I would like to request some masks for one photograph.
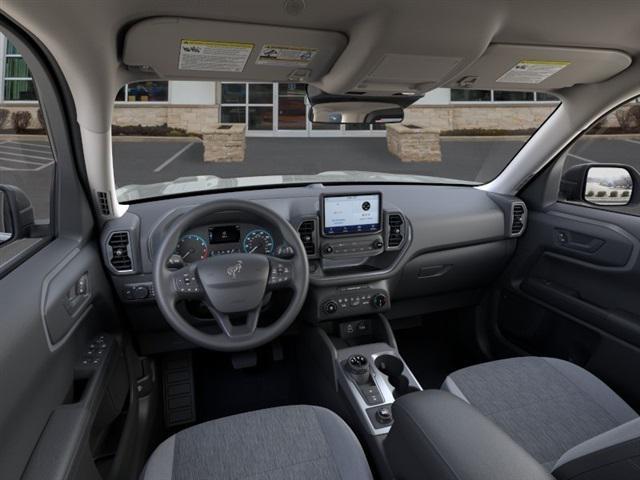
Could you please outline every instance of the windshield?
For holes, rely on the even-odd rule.
[[[147,81],[125,85],[117,95],[113,112],[113,158],[118,200],[122,202],[200,191],[269,185],[321,183],[426,183],[476,185],[488,182],[499,174],[522,146],[558,105],[556,97],[543,93],[477,90],[435,89],[406,110],[402,124],[354,125],[311,124],[304,83],[248,83],[165,81]]]

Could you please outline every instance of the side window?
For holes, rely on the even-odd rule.
[[[29,68],[21,53],[5,36],[0,33],[0,52],[2,68],[0,95],[0,268],[10,261],[30,250],[32,246],[51,236],[50,230],[53,187],[55,171],[55,162],[38,96],[37,89]]]
[[[583,134],[571,147],[564,156],[564,167],[560,195],[560,199],[574,203],[631,214],[640,215],[640,98],[635,98],[606,115]]]

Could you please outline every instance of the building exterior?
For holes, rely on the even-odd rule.
[[[173,81],[154,81],[129,84],[118,93],[114,105],[113,124],[123,126],[147,126],[166,125],[195,133],[210,131],[219,123],[245,123],[248,136],[385,136],[385,126],[356,126],[312,125],[308,120],[308,107],[305,97],[305,85],[298,83],[241,83]],[[439,131],[454,131],[480,129],[515,131],[536,128],[557,105],[550,95],[527,92],[477,91],[441,89],[433,91],[407,110],[405,122],[427,127]],[[0,119],[5,118],[0,128],[11,129],[11,113],[18,111],[29,111],[31,115],[30,128],[39,128],[36,93],[29,70],[21,56],[5,37],[0,35],[0,49],[2,60],[0,110],[5,110]]]

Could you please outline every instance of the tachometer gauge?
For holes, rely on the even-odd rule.
[[[272,236],[267,230],[260,229],[250,231],[246,234],[243,240],[243,250],[247,253],[254,253],[270,255],[273,253],[274,247],[274,240]]]
[[[192,262],[204,259],[208,257],[208,248],[207,243],[201,236],[193,234],[189,234],[183,236],[178,243],[176,249],[176,254],[180,256],[184,262]]]

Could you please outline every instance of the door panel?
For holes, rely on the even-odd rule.
[[[90,244],[82,247],[72,240],[56,239],[0,281],[0,310],[2,314],[0,325],[0,382],[3,386],[3,393],[0,397],[0,431],[5,432],[0,438],[0,465],[3,478],[20,478],[49,420],[59,408],[73,404],[78,393],[72,390],[78,384],[76,376],[78,366],[93,337],[102,331],[113,330],[114,314],[110,293],[101,265],[97,249]],[[65,306],[68,292],[75,282],[59,273],[63,272],[87,272],[91,288],[82,312],[71,324],[68,320]],[[65,335],[60,334],[54,344],[47,328],[57,324],[65,324]]]
[[[83,153],[71,143],[71,136],[77,126],[73,113],[65,108],[64,80],[31,41],[27,47],[25,34],[0,16],[0,30],[22,55],[36,84],[41,108],[40,126],[47,127],[45,139],[35,140],[18,136],[16,141],[26,149],[43,148],[42,143],[50,144],[50,152],[35,166],[22,151],[23,158],[14,162],[35,167],[14,168],[0,180],[4,183],[20,185],[35,208],[35,220],[20,230],[20,237],[0,245],[0,415],[0,479],[36,478],[41,479],[96,478],[99,466],[94,460],[105,453],[105,440],[115,419],[126,410],[126,397],[136,399],[123,354],[119,318],[99,253],[92,211],[78,174],[75,161]],[[132,478],[121,474],[118,478]]]
[[[576,205],[557,203],[545,211],[530,210],[527,232],[519,241],[514,258],[505,275],[505,281],[497,303],[497,327],[507,343],[513,347],[527,353],[565,358],[586,367],[605,381],[634,405],[640,406],[640,387],[632,379],[640,375],[640,297],[636,291],[640,282],[640,218],[633,216]]]

